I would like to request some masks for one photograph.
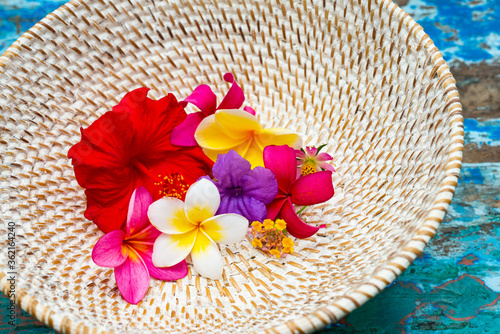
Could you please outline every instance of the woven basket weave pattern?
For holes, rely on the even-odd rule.
[[[278,331],[310,331],[335,321],[379,292],[408,266],[434,234],[450,202],[460,167],[463,138],[461,111],[454,80],[436,48],[413,20],[389,1],[259,1],[151,1],[145,0],[123,1],[100,0],[96,1],[73,1],[40,22],[0,58],[0,91],[1,218],[17,223],[18,289],[21,306],[59,331],[80,333],[93,328],[123,332],[166,332],[235,333],[266,329]],[[220,100],[230,86],[221,79],[224,73],[233,72],[246,95],[245,105],[253,106],[264,127],[284,127],[299,132],[307,145],[328,144],[325,150],[333,156],[335,196],[329,202],[306,209],[302,215],[310,224],[327,224],[316,236],[296,242],[295,253],[280,261],[253,249],[249,241],[221,249],[226,262],[222,281],[214,281],[199,277],[191,268],[187,278],[174,282],[151,281],[149,292],[138,306],[126,304],[117,290],[112,269],[97,267],[91,260],[91,249],[102,233],[82,216],[86,205],[83,189],[78,186],[66,151],[80,139],[79,127],[86,127],[117,103],[127,91],[143,86],[151,87],[149,96],[157,99],[172,91],[180,100],[200,84],[210,84]],[[7,263],[5,252],[1,251],[0,266]],[[7,235],[6,224],[1,224],[0,235]]]

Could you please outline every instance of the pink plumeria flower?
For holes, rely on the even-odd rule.
[[[158,238],[154,244],[153,255],[153,263],[159,267],[175,265],[190,255],[195,270],[201,275],[215,280],[222,278],[223,268],[223,260],[216,243],[233,244],[242,240],[246,235],[248,228],[248,220],[244,217],[234,213],[215,215],[220,204],[220,194],[214,183],[206,179],[200,179],[188,189],[184,202],[176,198],[166,197],[159,199],[150,206],[148,214],[152,224],[163,233]]]
[[[303,176],[316,172],[321,169],[328,171],[335,172],[334,167],[327,162],[333,159],[329,154],[325,153],[318,153],[325,145],[323,145],[318,148],[312,147],[306,147],[306,150],[295,150],[297,161],[297,167],[300,167],[299,174]]]
[[[297,238],[306,238],[315,234],[324,225],[317,227],[309,225],[300,219],[295,211],[293,204],[306,206],[321,203],[330,199],[334,194],[331,171],[321,171],[300,177],[297,176],[296,169],[296,158],[294,149],[286,145],[281,146],[267,146],[264,150],[264,161],[265,167],[269,169],[274,173],[278,183],[278,193],[275,199],[271,203],[267,205],[267,218],[273,220],[280,216],[286,223],[287,230],[291,235]]]
[[[217,100],[216,96],[208,85],[200,85],[186,98],[179,103],[185,107],[189,102],[200,109],[201,111],[188,114],[184,121],[173,130],[171,136],[171,144],[179,146],[198,146],[194,136],[196,130],[198,126],[204,118],[213,114],[218,110],[227,109],[239,109],[242,105],[245,99],[243,91],[238,85],[231,73],[226,73],[223,78],[227,82],[232,83],[231,87],[219,105],[217,107]],[[255,110],[249,107],[242,108],[249,113],[255,116]]]
[[[111,231],[99,239],[92,251],[92,259],[98,266],[114,268],[115,278],[119,291],[127,302],[134,304],[140,302],[148,290],[150,277],[168,281],[180,279],[187,275],[187,265],[184,260],[173,266],[166,268],[158,268],[152,264],[152,255],[154,242],[161,232],[151,225],[147,216],[147,210],[152,201],[152,196],[143,186],[135,189],[130,199],[126,224],[123,229]]]

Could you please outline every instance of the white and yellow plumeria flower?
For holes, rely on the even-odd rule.
[[[298,134],[282,128],[275,128],[263,129],[255,116],[241,109],[226,109],[224,110],[219,110],[214,114],[204,118],[196,129],[195,136],[197,143],[201,146],[208,157],[215,161],[218,154],[225,154],[231,149],[250,162],[253,168],[257,166],[264,166],[263,159],[263,151],[266,146],[273,145],[287,145],[297,149],[302,146],[302,141]]]
[[[148,215],[152,224],[163,233],[156,239],[153,249],[152,262],[157,267],[165,267],[172,266],[182,261],[190,254],[194,268],[200,275],[213,279],[222,279],[223,265],[223,260],[216,243],[231,244],[241,241],[247,233],[248,221],[245,217],[237,214],[225,214],[214,216],[220,204],[220,195],[216,186],[210,181],[203,178],[192,185],[186,193],[185,202],[173,197],[164,197],[151,204],[148,210]]]

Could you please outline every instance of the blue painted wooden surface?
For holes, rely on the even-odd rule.
[[[331,325],[319,333],[429,333],[500,333],[500,212],[500,27],[500,0],[396,0],[399,4],[423,26],[450,65],[457,82],[464,108],[466,134],[465,138],[464,165],[453,202],[437,234],[422,254],[399,279],[377,296],[338,324]],[[25,31],[48,13],[63,4],[65,0],[0,0],[0,54]],[[19,310],[15,330],[20,333],[54,333],[51,329]],[[7,324],[7,298],[0,294],[0,333],[9,333],[13,328]]]

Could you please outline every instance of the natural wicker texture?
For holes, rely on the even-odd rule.
[[[45,18],[16,42],[0,59],[0,89],[1,219],[0,236],[7,236],[7,221],[17,222],[17,300],[24,309],[62,333],[99,333],[112,330],[121,333],[166,332],[233,333],[264,330],[268,333],[310,331],[336,321],[371,298],[396,278],[419,254],[436,231],[451,200],[461,164],[463,137],[461,107],[452,74],[431,40],[409,16],[388,0],[302,0],[211,0],[178,1],[130,0],[73,1]],[[181,99],[200,83],[210,84],[219,97],[230,87],[222,81],[222,74],[232,71],[247,95],[246,104],[254,107],[265,127],[278,126],[298,131],[309,145],[328,143],[327,150],[334,157],[336,194],[330,202],[307,209],[304,214],[308,222],[328,224],[316,237],[298,241],[293,255],[279,261],[252,248],[248,240],[223,250],[226,262],[223,281],[206,280],[192,272],[184,279],[174,283],[153,280],[144,301],[137,306],[126,304],[117,290],[112,270],[96,266],[91,259],[91,249],[102,233],[83,217],[85,198],[66,156],[69,147],[80,140],[79,127],[85,127],[117,103],[126,92],[141,86],[151,87],[150,97],[158,98],[171,91]],[[7,289],[7,254],[4,246],[0,254],[0,275],[4,293]]]

